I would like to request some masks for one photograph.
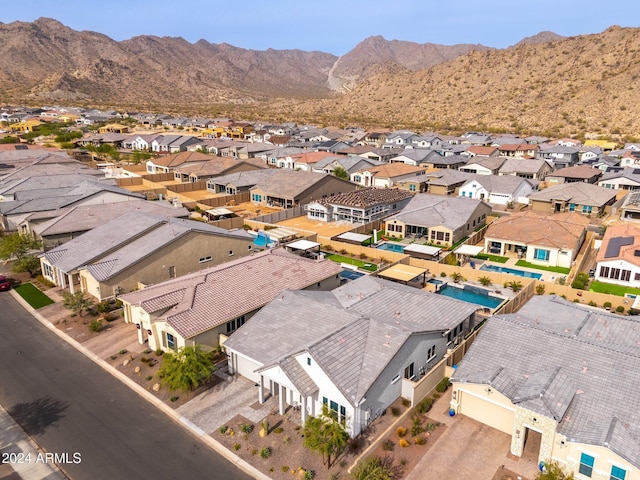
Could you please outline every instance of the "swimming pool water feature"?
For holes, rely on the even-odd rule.
[[[397,243],[389,242],[384,242],[376,247],[377,249],[386,250],[398,253],[404,253],[404,251],[405,245]]]
[[[489,295],[487,290],[469,285],[466,285],[462,288],[455,287],[448,285],[443,285],[438,291],[439,294],[452,298],[479,305],[487,308],[494,309],[504,302],[505,299]]]
[[[527,278],[531,278],[540,279],[542,276],[542,274],[512,268],[493,265],[483,264],[480,268],[480,270],[488,271],[492,272],[505,273],[519,276]]]

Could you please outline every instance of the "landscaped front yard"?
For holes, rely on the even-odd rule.
[[[37,287],[30,283],[25,283],[14,287],[14,290],[30,305],[35,309],[38,309],[43,307],[54,303],[54,301],[41,291]]]

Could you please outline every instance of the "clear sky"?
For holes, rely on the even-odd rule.
[[[379,34],[389,39],[449,45],[461,43],[474,43],[500,48],[512,45],[523,38],[547,30],[566,36],[599,33],[612,25],[638,27],[640,20],[640,1],[636,0],[325,0],[289,0],[230,2],[205,0],[3,0],[0,10],[0,22],[32,21],[40,17],[54,18],[76,30],[89,30],[103,33],[116,40],[124,40],[142,34],[182,37],[191,42],[204,39],[212,43],[228,43],[238,47],[260,50],[269,48],[284,49],[318,50],[339,55],[346,53],[367,37]]]

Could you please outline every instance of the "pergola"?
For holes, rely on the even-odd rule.
[[[407,284],[422,275],[422,279],[421,283],[423,287],[426,283],[426,275],[427,269],[412,266],[403,264],[397,264],[378,273],[378,276],[383,278],[402,283]]]

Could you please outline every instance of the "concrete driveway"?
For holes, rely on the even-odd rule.
[[[509,455],[510,443],[510,436],[462,415],[458,415],[445,422],[448,426],[447,430],[424,456],[412,472],[405,477],[408,480],[491,480],[496,472],[502,465],[506,468],[521,475],[523,479],[532,480],[538,471],[537,459],[516,458]]]

